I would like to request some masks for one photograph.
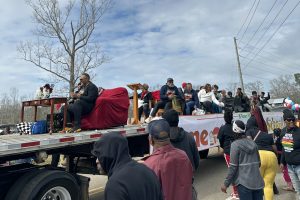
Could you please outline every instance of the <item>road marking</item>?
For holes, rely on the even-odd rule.
[[[98,188],[97,188],[89,190],[89,195],[93,195],[97,193],[100,193],[104,191],[105,187],[100,187]]]

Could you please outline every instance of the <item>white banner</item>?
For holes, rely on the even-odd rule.
[[[193,133],[198,149],[199,150],[203,150],[208,149],[212,147],[219,146],[219,143],[217,137],[220,127],[225,124],[223,114],[210,114],[212,115],[194,116],[180,116],[179,126],[183,128],[187,131]],[[267,113],[263,113],[263,115],[267,125],[269,133],[272,133],[274,128],[281,128],[285,125],[282,116],[282,112],[269,112]],[[234,115],[234,120],[241,120],[246,123],[250,116],[250,113],[238,113]]]

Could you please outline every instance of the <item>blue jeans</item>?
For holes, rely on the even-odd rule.
[[[240,185],[237,186],[239,196],[240,200],[263,200],[263,189],[257,190],[252,190],[247,188],[240,184]]]
[[[188,115],[191,115],[191,111],[194,107],[195,106],[195,102],[194,101],[190,101],[186,103],[186,110],[185,108],[186,113],[184,114]]]
[[[297,192],[298,197],[300,200],[300,165],[289,165],[288,163],[287,167],[288,169],[288,173],[291,179],[293,186],[294,187],[296,192]]]

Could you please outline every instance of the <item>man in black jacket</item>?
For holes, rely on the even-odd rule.
[[[101,174],[105,174],[109,177],[104,192],[105,200],[162,200],[163,198],[160,184],[158,179],[154,172],[146,166],[135,161],[130,157],[129,152],[128,143],[125,137],[124,137],[118,132],[114,132],[106,134],[102,137],[98,141],[94,143],[94,147],[91,153],[97,157],[97,164]]]
[[[74,103],[68,105],[67,112],[67,124],[70,124],[73,118],[74,126],[72,129],[68,128],[63,132],[80,132],[81,130],[80,126],[81,116],[89,114],[92,110],[95,104],[96,100],[98,96],[98,90],[97,86],[93,84],[90,80],[90,76],[86,73],[83,73],[80,77],[80,81],[82,88],[81,92],[75,93],[71,93],[70,96],[74,99]]]
[[[182,101],[183,100],[179,93],[178,89],[174,84],[174,82],[172,78],[168,78],[167,81],[166,85],[162,86],[160,90],[160,101],[157,103],[156,104],[151,113],[151,117],[156,117],[155,116],[157,112],[158,110],[159,109],[163,109],[167,110],[172,108],[172,101],[175,97],[178,100]],[[149,119],[147,119],[146,122],[152,121],[151,120],[151,118]]]
[[[250,110],[250,103],[248,97],[242,93],[242,89],[240,88],[238,88],[236,94],[236,95],[234,99],[234,110],[236,113],[239,112],[249,112]]]

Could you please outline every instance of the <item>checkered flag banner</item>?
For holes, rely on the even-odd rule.
[[[22,122],[16,125],[19,132],[23,134],[31,134],[31,128],[33,124],[33,122]]]

